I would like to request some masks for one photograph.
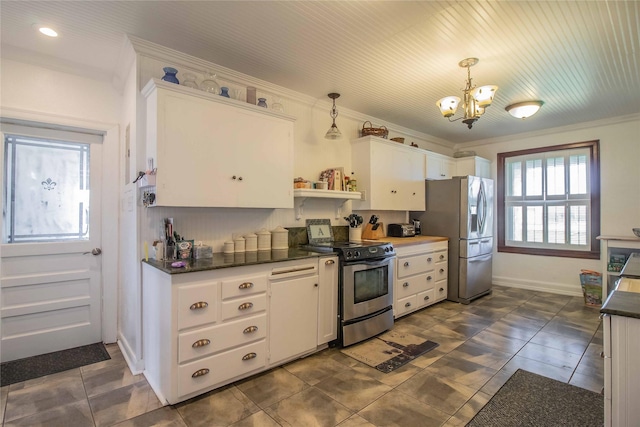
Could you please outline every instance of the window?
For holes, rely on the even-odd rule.
[[[5,134],[4,197],[4,242],[11,243],[53,241],[85,240],[89,239],[89,144]]]
[[[599,259],[600,247],[597,239],[600,229],[599,141],[585,142],[533,149],[498,154],[497,208],[498,212],[498,251],[515,253],[582,258]]]

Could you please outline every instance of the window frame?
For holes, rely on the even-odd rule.
[[[496,190],[497,212],[497,228],[498,234],[497,251],[507,253],[587,259],[600,259],[600,244],[597,238],[600,233],[600,159],[599,140],[588,141],[527,149],[497,154],[497,177]],[[505,194],[506,186],[506,159],[514,157],[544,153],[551,153],[555,151],[564,151],[574,149],[589,149],[590,159],[589,165],[590,207],[590,228],[589,250],[554,249],[517,246],[506,246],[506,227],[505,220],[506,208],[505,204],[506,200]]]

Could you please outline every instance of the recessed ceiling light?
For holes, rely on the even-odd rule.
[[[47,36],[52,37],[56,37],[59,35],[58,34],[54,29],[47,27],[39,27],[38,30],[41,33]]]

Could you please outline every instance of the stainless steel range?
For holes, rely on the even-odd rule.
[[[392,307],[393,301],[393,286],[395,251],[391,243],[373,242],[354,243],[346,242],[331,242],[305,246],[311,250],[325,252],[338,252],[340,266],[339,273],[339,291],[338,346],[348,346],[372,337],[391,328],[394,320]]]

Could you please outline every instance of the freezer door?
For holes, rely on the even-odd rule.
[[[459,243],[460,248],[459,251],[459,258],[470,258],[482,255],[491,254],[493,249],[493,237],[486,237],[488,238],[475,239],[471,240],[461,239]]]
[[[458,301],[467,304],[473,299],[488,293],[491,291],[492,279],[492,255],[489,254],[471,258],[459,258],[459,278]]]
[[[488,236],[492,236],[493,222],[493,180],[472,176],[461,178],[461,197],[460,238],[475,239]]]

